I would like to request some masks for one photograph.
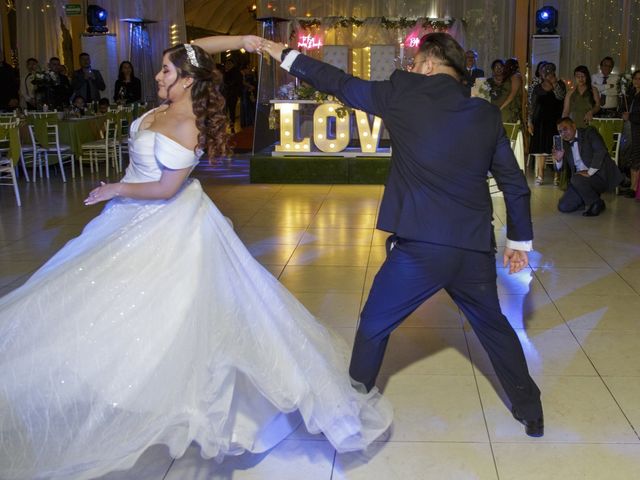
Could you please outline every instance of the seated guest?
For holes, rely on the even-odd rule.
[[[563,117],[571,116],[578,128],[584,128],[590,123],[594,116],[600,109],[600,98],[598,90],[592,84],[590,73],[586,66],[580,65],[574,69],[575,86],[566,96],[564,100]]]
[[[108,98],[101,98],[98,103],[98,109],[97,113],[101,115],[108,113],[110,104]]]
[[[122,61],[119,68],[118,78],[115,83],[114,92],[114,102],[122,104],[129,104],[141,101],[141,82],[139,78],[135,77],[133,66],[130,61]]]
[[[73,103],[73,112],[78,116],[83,116],[85,112],[86,106],[86,101],[84,97],[80,95],[76,95],[74,98]]]
[[[58,57],[51,57],[49,61],[49,72],[54,79],[54,85],[50,87],[49,99],[50,101],[50,107],[60,110],[69,105],[69,100],[71,96],[72,92],[70,81],[66,74],[64,73],[66,70]]]
[[[470,88],[474,86],[476,78],[482,78],[485,76],[485,72],[476,65],[478,56],[477,52],[473,50],[467,50],[465,53],[465,60],[466,64],[465,75],[462,80],[462,83]]]
[[[603,192],[614,190],[624,178],[617,166],[610,157],[604,141],[596,129],[592,127],[576,128],[576,124],[570,117],[564,117],[557,122],[558,131],[563,141],[563,150],[554,150],[553,155],[557,169],[561,170],[565,159],[571,169],[572,175],[567,189],[558,202],[559,211],[566,213],[585,208],[583,216],[598,216],[605,208],[605,202],[599,197]]]

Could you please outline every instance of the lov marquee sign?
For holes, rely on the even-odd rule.
[[[313,115],[313,143],[318,150],[329,153],[341,152],[346,149],[350,141],[350,115],[339,117],[336,111],[343,106],[337,103],[324,103],[317,106]],[[299,104],[294,102],[279,102],[274,104],[274,108],[280,111],[280,144],[275,146],[275,151],[282,152],[309,153],[311,149],[311,137],[305,137],[299,140],[294,139],[295,133],[298,129],[299,116],[294,113],[299,110]],[[369,115],[362,111],[354,110],[360,143],[360,148],[363,153],[375,153],[378,147],[382,122],[379,117],[373,117],[373,125],[369,120]],[[332,118],[335,123],[335,135],[329,127]]]

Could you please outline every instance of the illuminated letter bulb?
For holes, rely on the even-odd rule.
[[[295,103],[274,103],[273,108],[280,111],[280,144],[275,146],[275,152],[291,152],[303,148],[308,149],[310,144],[310,137],[303,138],[300,142],[296,142],[293,138],[296,126],[292,129],[294,122],[294,111],[299,110],[299,104]],[[297,148],[292,149],[292,144]]]
[[[335,103],[325,103],[318,106],[314,113],[314,137],[316,146],[320,151],[327,152],[339,152],[345,149],[349,142],[350,135],[348,122],[342,117],[339,122],[336,111],[342,105]],[[335,128],[335,138],[330,138],[331,132],[329,130],[329,120],[325,120],[333,117]]]
[[[368,114],[359,110],[354,110],[356,115],[358,131],[360,139],[360,145],[363,153],[371,153],[375,152],[378,146],[380,129],[382,123],[380,117],[374,117],[373,126],[369,128]],[[364,144],[362,139],[370,137],[376,142],[372,143],[368,143]]]

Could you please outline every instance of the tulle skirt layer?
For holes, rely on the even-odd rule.
[[[192,441],[199,443],[204,458],[268,450],[297,427],[301,418],[309,432],[322,432],[339,451],[361,450],[383,433],[391,423],[391,406],[376,392],[360,393],[351,386],[348,375],[349,348],[319,323],[275,278],[252,258],[229,224],[194,179],[171,201],[112,200],[100,215],[19,288],[0,300],[0,477],[4,479],[47,478],[89,478],[132,466],[149,445],[166,444],[174,457],[181,456]]]

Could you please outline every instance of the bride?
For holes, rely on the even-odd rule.
[[[257,36],[211,37],[166,50],[156,79],[163,104],[135,121],[130,127],[130,164],[121,183],[99,185],[84,202],[90,204],[111,200],[100,214],[23,285],[0,300],[0,476],[4,479],[51,478],[66,480],[97,477],[113,470],[130,468],[149,445],[166,444],[174,457],[180,457],[194,440],[205,458],[264,451],[274,446],[302,422],[311,433],[322,432],[339,452],[363,449],[389,428],[392,409],[377,391],[366,394],[352,387],[348,374],[349,348],[324,328],[277,280],[252,258],[220,211],[189,176],[203,151],[211,159],[224,153],[226,125],[223,100],[218,91],[215,65],[208,53],[241,48],[254,52],[261,42]]]

